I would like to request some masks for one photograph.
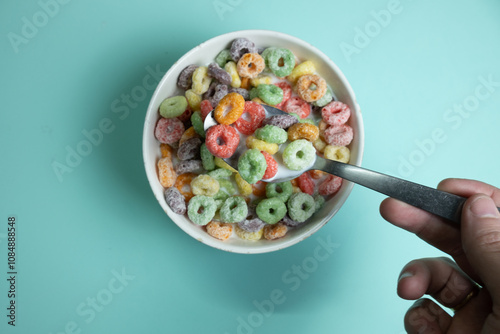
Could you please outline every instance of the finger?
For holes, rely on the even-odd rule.
[[[460,304],[476,287],[474,283],[461,271],[455,263],[447,258],[427,258],[413,261],[407,264],[402,271],[398,283],[398,295],[404,299],[415,300],[422,297],[425,294],[430,295],[443,305],[447,307],[454,308]]]
[[[474,274],[463,251],[461,240],[460,230],[456,227],[443,219],[427,212],[395,199],[391,198],[387,198],[380,204],[380,212],[384,219],[399,227],[417,235],[421,239],[453,257],[460,267],[468,274],[474,277]]]
[[[500,214],[494,201],[488,196],[480,194],[476,194],[469,198],[464,205],[462,216],[462,240],[465,252],[472,265],[490,292],[493,300],[494,305],[500,305],[500,287],[498,284],[498,277],[500,277]]]
[[[500,190],[493,186],[479,181],[473,180],[453,178],[449,178],[444,180],[440,182],[437,188],[444,191],[456,194],[463,197],[471,197],[472,195],[480,193],[485,194],[492,198],[496,203],[500,203]]]
[[[407,312],[404,319],[405,328],[408,334],[428,334],[433,333],[437,334],[442,333],[446,333],[451,324],[452,320],[451,316],[447,313],[439,306],[434,302],[428,299],[420,299],[414,303]]]

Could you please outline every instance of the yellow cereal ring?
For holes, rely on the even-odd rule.
[[[206,225],[206,229],[208,234],[220,240],[227,240],[231,235],[233,230],[233,226],[231,224],[214,221],[212,221]]]
[[[305,139],[311,142],[313,142],[317,140],[319,136],[319,131],[318,127],[312,124],[306,123],[297,123],[293,125],[288,129],[288,140],[292,141],[300,139]]]
[[[325,142],[320,138],[322,137],[318,137],[313,143],[313,145],[316,149],[318,152],[323,153],[326,146],[327,146],[326,142]]]
[[[254,98],[250,101],[255,102],[261,104],[267,104],[260,99],[261,98],[256,97]]]
[[[201,174],[194,178],[190,183],[192,192],[195,195],[214,196],[219,191],[220,187],[219,183],[217,180],[206,174]]]
[[[272,240],[280,238],[286,235],[288,229],[286,225],[280,222],[272,225],[268,225],[264,226],[263,231],[264,238],[268,240]]]
[[[248,195],[252,194],[252,185],[245,181],[239,174],[240,173],[236,173],[235,176],[235,180],[238,188],[241,195],[246,196],[250,196]]]
[[[298,79],[302,76],[308,74],[313,74],[316,70],[314,64],[310,61],[309,60],[301,63],[294,68],[291,73],[287,78],[289,81],[295,84]]]
[[[263,234],[263,229],[261,229],[256,232],[248,232],[242,229],[237,225],[235,225],[235,231],[239,238],[240,237],[242,239],[252,241],[256,241],[261,239]]]
[[[202,102],[202,96],[196,93],[191,89],[190,89],[185,92],[185,96],[188,102],[188,104],[190,108],[192,111],[196,111],[200,110],[201,100]]]
[[[192,79],[192,91],[197,94],[201,95],[207,91],[210,85],[212,79],[208,74],[208,68],[205,66],[200,66],[193,72]]]
[[[232,171],[233,172],[237,172],[237,170],[232,167],[228,164],[222,159],[218,157],[215,157],[214,160],[215,165],[218,167],[227,169]]]
[[[319,76],[314,74],[307,74],[299,77],[296,83],[296,87],[297,93],[301,98],[307,102],[313,102],[319,100],[326,93],[327,89],[327,85],[325,80]]]
[[[236,88],[240,88],[242,82],[238,73],[236,63],[233,61],[228,61],[224,67],[225,70],[230,74],[231,78],[231,87]]]
[[[246,140],[246,146],[250,149],[257,149],[260,151],[264,151],[272,155],[278,152],[279,148],[278,144],[272,143],[268,143],[264,141],[258,139],[253,136],[248,136]]]
[[[200,137],[196,132],[193,126],[191,126],[191,127],[184,131],[179,141],[179,147],[183,143],[189,139],[194,138],[200,138]]]
[[[250,84],[255,87],[256,87],[261,84],[270,84],[272,83],[272,79],[271,76],[265,75],[263,76],[259,76],[250,80]]]
[[[177,175],[174,169],[171,157],[167,156],[158,160],[157,166],[158,168],[158,174],[160,183],[164,188],[168,188],[174,185],[176,181],[177,177]]]
[[[348,163],[350,159],[350,149],[344,146],[339,146],[327,145],[325,148],[323,153],[325,158],[331,160],[339,161],[341,162]]]
[[[245,106],[245,101],[242,95],[235,92],[233,92],[226,95],[220,100],[218,104],[214,110],[214,117],[216,121],[220,124],[230,125],[236,121],[243,114]]]
[[[251,83],[250,78],[246,77],[245,78],[241,78],[241,83],[240,88],[246,89],[249,90],[250,86]]]
[[[257,53],[246,53],[238,60],[237,67],[237,71],[240,76],[241,77],[256,78],[265,68],[265,63],[263,58]]]

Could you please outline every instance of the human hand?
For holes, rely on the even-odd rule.
[[[460,228],[441,218],[389,197],[381,203],[380,212],[385,219],[397,226],[414,233],[428,243],[450,255],[455,261],[445,258],[430,258],[411,261],[402,270],[399,278],[397,290],[400,297],[410,300],[417,300],[407,312],[404,321],[407,332],[423,334],[432,333],[500,333],[500,214],[496,206],[500,204],[500,189],[478,181],[461,179],[445,179],[438,185],[438,189],[469,198],[463,208],[461,224]],[[451,316],[432,300],[421,297],[425,294],[430,295],[443,306],[455,309],[455,315]]]

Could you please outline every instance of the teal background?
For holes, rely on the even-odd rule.
[[[169,220],[155,200],[143,170],[141,146],[143,121],[152,90],[121,113],[113,112],[112,103],[142,84],[150,68],[165,72],[181,55],[205,40],[227,32],[245,29],[270,29],[294,35],[318,47],[341,68],[355,91],[363,113],[366,138],[363,166],[432,186],[447,177],[468,177],[499,185],[498,158],[500,87],[499,2],[494,0],[466,1],[401,0],[385,27],[377,25],[373,14],[389,8],[393,2],[387,0],[282,2],[238,0],[203,1],[73,0],[52,8],[53,15],[44,22],[39,13],[49,0],[0,3],[0,151],[1,155],[0,192],[0,333],[302,333],[403,333],[403,315],[411,303],[397,298],[396,283],[400,269],[413,258],[443,255],[414,236],[389,224],[380,217],[377,207],[384,196],[357,186],[339,213],[313,237],[282,251],[254,256],[225,253],[198,243]],[[16,215],[18,223],[18,245],[17,320],[15,329],[7,325],[7,217]],[[56,162],[65,163],[67,147],[74,148],[85,138],[81,131],[96,129],[104,118],[112,120],[113,129],[75,167],[58,178],[52,166]],[[294,267],[307,263],[322,239],[336,243],[335,251],[302,279],[295,275],[295,284],[281,278]],[[498,83],[464,118],[451,113],[455,104],[471,103],[482,78]],[[17,47],[11,43],[12,33],[21,36],[26,20],[33,22],[34,14],[41,27]],[[262,304],[276,290],[282,293],[279,304],[261,316],[255,304]],[[368,41],[355,36],[366,28],[373,28]],[[439,142],[430,143],[434,130],[441,133]],[[97,298],[107,305],[88,306]],[[123,273],[128,276],[122,283],[115,278]],[[241,319],[254,325],[243,329]],[[402,161],[413,161],[410,170]]]

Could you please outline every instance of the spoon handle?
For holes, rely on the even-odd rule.
[[[335,161],[325,159],[318,156],[316,161],[312,169],[318,169],[329,173],[384,194],[390,197],[400,200],[413,206],[447,219],[460,225],[462,208],[466,198],[408,181],[391,176],[376,172],[360,167]]]

